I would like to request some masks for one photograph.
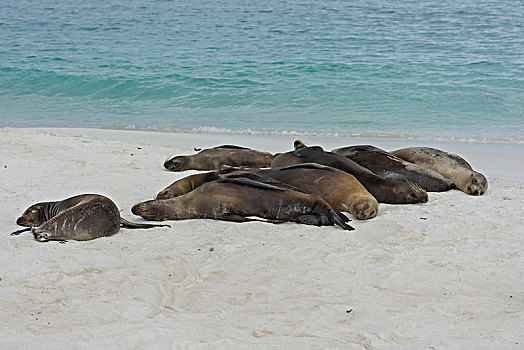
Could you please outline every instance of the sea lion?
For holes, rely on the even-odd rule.
[[[457,189],[471,195],[482,195],[488,189],[488,181],[484,175],[473,170],[470,164],[460,156],[430,147],[411,147],[389,152],[392,154],[409,162],[428,168],[453,181]]]
[[[139,203],[132,208],[133,214],[141,216],[147,220],[175,220],[204,218],[240,222],[251,221],[250,216],[255,216],[273,221],[292,221],[300,223],[320,226],[336,224],[347,230],[354,229],[345,223],[345,217],[341,216],[325,201],[319,196],[297,191],[284,184],[278,183],[272,183],[272,178],[267,182],[258,181],[248,178],[226,178],[209,182],[184,195],[168,199],[153,200]]]
[[[357,152],[366,151],[371,151],[386,152],[386,151],[382,149],[372,145],[357,145],[353,146],[345,147],[334,149],[331,152],[339,154],[346,156],[351,155]]]
[[[164,163],[164,167],[168,170],[173,171],[196,170],[218,170],[225,166],[263,167],[269,167],[274,155],[267,152],[258,151],[238,146],[228,145],[223,145],[213,148],[205,149],[194,155],[182,156],[177,156],[170,159]]]
[[[354,146],[333,150],[334,153],[341,154],[370,170],[381,177],[393,180],[416,184],[430,192],[438,192],[447,191],[454,188],[454,183],[433,170],[411,163],[373,146],[365,145],[360,146]]]
[[[424,203],[428,201],[428,197],[425,190],[415,185],[383,178],[375,174],[368,169],[341,155],[334,153],[324,151],[320,146],[314,146],[297,149],[293,151],[280,154],[274,158],[271,164],[272,168],[292,165],[304,163],[316,163],[336,168],[349,173],[359,180],[364,187],[381,203],[398,204]]]
[[[334,168],[312,163],[305,163],[286,167],[267,169],[242,169],[234,168],[189,176],[174,182],[157,195],[156,199],[166,199],[182,195],[191,191],[207,182],[228,177],[242,177],[249,173],[263,174],[277,181],[290,185],[308,193],[319,195],[335,209],[350,213],[359,219],[368,219],[376,216],[378,209],[378,202],[353,175]]]
[[[121,226],[129,228],[149,228],[169,225],[158,225],[133,223],[121,218],[117,206],[107,197],[96,194],[81,194],[61,201],[43,202],[32,205],[17,219],[17,224],[21,226],[29,226],[36,240],[42,242],[53,240],[64,241],[69,239],[78,240],[91,240],[96,238],[114,235],[118,232]],[[20,230],[13,233],[17,234],[25,230]]]

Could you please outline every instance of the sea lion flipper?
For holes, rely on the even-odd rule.
[[[298,169],[314,169],[330,171],[334,171],[332,167],[327,166],[315,163],[299,163],[301,164],[297,164],[284,167],[278,169],[278,171],[282,171]]]
[[[333,210],[337,215],[342,220],[347,223],[348,222],[352,220],[350,219],[344,214],[338,210],[333,208]]]
[[[285,189],[266,183],[261,182],[259,181],[244,177],[237,177],[233,178],[226,178],[219,181],[223,182],[232,183],[240,185],[255,187],[264,189],[268,189],[281,191],[285,191]],[[275,179],[274,182],[278,182]]]
[[[168,224],[157,224],[141,223],[137,223],[131,222],[122,218],[121,218],[120,222],[123,227],[130,229],[145,229],[157,227],[167,227],[171,228],[172,227]]]
[[[246,218],[246,217],[236,213],[226,213],[221,219],[225,221],[238,222],[244,222],[251,221],[250,219]]]
[[[33,228],[31,227],[28,227],[18,230],[15,231],[10,234],[12,236],[20,235],[20,234],[24,232],[29,231]]]
[[[220,146],[214,147],[214,149],[221,149],[219,148],[228,149],[250,149],[250,148],[234,145],[222,145]]]
[[[349,231],[355,230],[354,227],[351,226],[345,223],[343,219],[341,219],[337,213],[338,212],[332,211],[330,211],[334,220],[335,224],[339,225],[341,227],[346,230],[351,230]],[[344,217],[346,216],[342,214]],[[347,220],[347,217],[346,218]]]

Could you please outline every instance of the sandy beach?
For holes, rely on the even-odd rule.
[[[121,215],[128,220],[144,222],[129,211],[134,204],[151,198],[172,182],[195,172],[172,173],[161,168],[168,155],[193,154],[193,149],[231,143],[271,152],[290,151],[296,136],[229,135],[225,134],[186,134],[86,129],[0,129],[0,180],[1,236],[0,259],[0,349],[136,348],[307,349],[516,349],[524,347],[524,321],[524,144],[452,143],[416,140],[303,137],[304,142],[329,149],[356,144],[372,144],[388,150],[415,145],[431,146],[459,154],[489,179],[489,191],[477,198],[456,190],[442,193],[429,193],[429,203],[414,205],[381,205],[376,219],[350,222],[356,231],[347,232],[337,227],[312,227],[290,223],[278,225],[256,222],[241,224],[209,220],[188,220],[171,223],[172,227],[143,230],[123,230],[111,237],[82,242],[36,242],[28,232],[16,237],[8,234],[19,228],[14,221],[30,205],[40,201],[61,200],[80,193],[99,193],[110,197],[122,211]]]

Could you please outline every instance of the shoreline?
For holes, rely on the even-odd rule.
[[[233,139],[240,146],[263,150],[274,153],[292,150],[294,140],[299,139],[310,145],[319,145],[327,150],[357,144],[372,144],[384,149],[389,150],[415,146],[424,146],[438,148],[448,152],[458,154],[468,161],[474,169],[490,177],[502,178],[517,183],[524,182],[524,145],[519,143],[500,143],[457,141],[451,141],[408,139],[351,137],[302,136],[292,135],[255,135],[220,133],[215,134],[199,133],[175,133],[155,131],[144,131],[105,129],[75,128],[28,128],[27,130],[41,131],[74,136],[80,135],[124,142],[142,142],[153,146],[181,148],[186,152],[193,152],[193,148],[207,148],[225,144],[231,144]]]
[[[374,219],[350,221],[356,230],[349,232],[336,227],[315,227],[290,223],[275,225],[261,222],[239,223],[211,220],[170,221],[171,228],[121,230],[113,236],[87,241],[37,243],[29,233],[10,237],[9,233],[17,229],[16,218],[30,205],[40,201],[60,200],[79,193],[102,193],[114,201],[125,219],[142,222],[129,211],[133,204],[150,198],[175,180],[197,172],[191,171],[176,173],[164,171],[161,164],[168,155],[192,153],[192,148],[236,144],[271,151],[290,150],[296,137],[173,134],[89,129],[25,129],[0,128],[1,159],[0,200],[2,234],[0,240],[0,306],[4,316],[0,321],[0,348],[166,348],[170,347],[291,349],[296,348],[370,349],[421,348],[451,349],[462,348],[518,348],[522,344],[524,264],[524,218],[519,214],[524,206],[524,186],[521,177],[524,165],[520,148],[448,143],[446,150],[456,152],[489,178],[489,189],[483,196],[469,196],[457,190],[430,194],[429,203],[410,205],[380,205],[378,215]],[[303,141],[330,149],[352,141],[302,137]],[[376,145],[391,149],[399,145],[396,141],[372,140]]]

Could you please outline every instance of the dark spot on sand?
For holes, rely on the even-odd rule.
[[[422,217],[419,219],[423,220],[427,220],[427,217]]]
[[[352,309],[346,310],[346,314],[347,312],[348,314],[352,312],[353,310],[354,309]]]

